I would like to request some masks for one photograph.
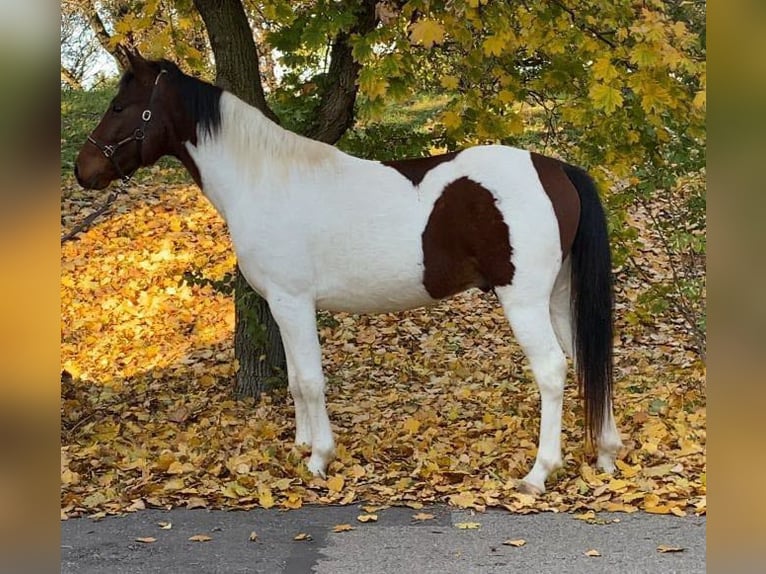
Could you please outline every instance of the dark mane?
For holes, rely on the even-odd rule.
[[[210,134],[215,134],[219,129],[221,124],[220,105],[220,97],[223,91],[220,87],[211,84],[183,73],[175,63],[165,59],[149,61],[152,65],[167,72],[167,77],[177,88],[183,105],[187,113],[201,129]],[[119,88],[122,88],[134,78],[134,73],[128,69],[120,80]]]

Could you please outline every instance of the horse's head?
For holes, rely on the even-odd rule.
[[[91,189],[102,189],[115,179],[128,177],[139,167],[151,165],[164,155],[172,152],[171,143],[173,107],[177,98],[168,77],[173,70],[171,63],[146,60],[136,52],[126,51],[130,65],[120,81],[119,89],[108,109],[79,152],[74,169],[77,180],[83,187]]]

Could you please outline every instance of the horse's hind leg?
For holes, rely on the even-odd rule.
[[[550,299],[550,314],[555,333],[562,349],[569,358],[574,358],[574,347],[571,299],[571,261],[567,258],[563,263],[556,279]]]
[[[570,260],[566,259],[563,264],[555,282],[550,301],[550,313],[555,332],[561,347],[568,357],[575,359],[573,332],[573,317],[571,299],[571,267]],[[597,447],[598,455],[597,464],[598,468],[609,473],[613,472],[615,467],[614,463],[617,453],[622,446],[620,435],[614,420],[612,403],[609,401],[606,408],[606,414],[600,434],[597,438]]]
[[[562,466],[561,447],[561,426],[564,385],[567,367],[566,358],[559,343],[551,320],[549,291],[525,289],[512,285],[495,289],[516,338],[527,356],[539,389],[541,398],[541,410],[539,444],[536,459],[532,469],[523,480],[522,490],[533,493],[541,493],[545,491],[545,481],[551,472]]]

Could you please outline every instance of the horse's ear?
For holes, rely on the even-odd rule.
[[[137,76],[141,76],[143,72],[152,73],[150,62],[143,57],[139,52],[137,48],[133,47],[129,48],[122,46],[121,48],[128,62],[130,70]]]

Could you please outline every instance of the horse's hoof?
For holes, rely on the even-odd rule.
[[[320,463],[317,463],[313,458],[309,460],[307,466],[309,471],[314,475],[322,478],[326,478],[326,474],[324,466]]]
[[[545,489],[536,486],[528,482],[521,480],[518,484],[517,489],[520,493],[534,496],[538,496],[544,494]]]
[[[599,460],[597,463],[597,468],[603,472],[607,474],[614,474],[616,468],[614,462],[611,460],[603,461]]]

